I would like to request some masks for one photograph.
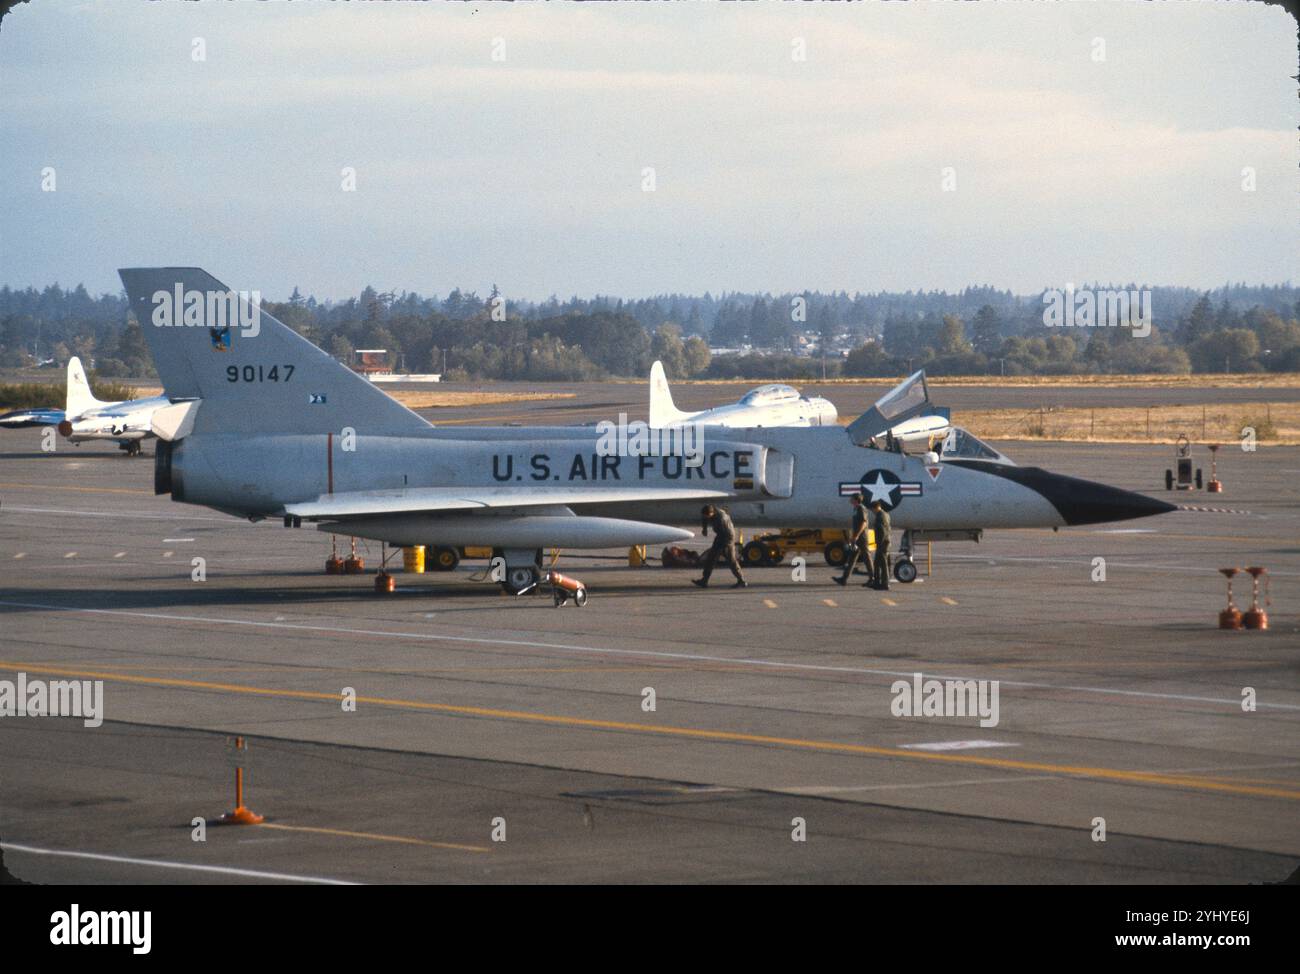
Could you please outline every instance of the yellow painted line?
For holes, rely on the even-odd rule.
[[[276,823],[265,823],[261,823],[257,827],[288,831],[407,844],[418,845],[436,848],[485,853],[491,852],[491,848],[453,843],[448,843],[407,837],[320,827],[294,826]]]
[[[70,559],[76,557],[77,552],[71,551],[63,555],[64,559]]]
[[[127,552],[123,551],[117,553],[113,556],[116,560],[126,556]]]
[[[698,728],[646,724],[392,698],[358,696],[356,702],[454,715],[521,721],[567,727],[633,732],[720,742],[772,745],[798,749],[966,765],[1206,790],[1237,794],[1300,800],[1300,789],[1245,786],[1198,776],[995,758],[943,752],[914,751],[896,748]],[[0,671],[17,671],[187,689],[208,690],[275,698],[325,701],[336,706],[341,698],[339,693],[271,688],[171,678],[128,676],[107,671],[77,670],[0,660]]]
[[[888,597],[882,597],[882,603],[889,606],[897,606],[898,604],[896,601]]]
[[[162,553],[162,557],[167,558],[173,557],[175,551],[167,550]]]
[[[151,491],[135,489],[92,487],[65,485],[55,485],[20,483],[0,483],[0,488],[40,490],[63,490],[83,492],[132,494],[151,495]]]
[[[15,560],[22,559],[26,557],[26,552],[17,552],[13,557]]]
[[[837,607],[837,603],[831,599],[823,599],[824,604],[830,607]]]
[[[779,606],[773,600],[764,598],[763,603],[767,608],[771,609],[775,609]]]
[[[941,598],[942,602],[949,605],[955,606],[959,604],[957,601],[947,596]]]
[[[1222,775],[1210,775],[1206,776],[1211,780],[1216,780],[1239,783],[1265,784],[1278,785],[1289,787],[1300,787],[1300,782],[1293,780],[1266,778],[1237,777]]]

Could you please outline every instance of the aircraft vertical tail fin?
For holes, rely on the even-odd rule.
[[[67,371],[65,417],[71,420],[94,408],[109,404],[99,400],[94,396],[79,358],[74,356],[69,361]]]
[[[649,424],[650,428],[663,428],[689,419],[692,414],[679,410],[675,405],[668,384],[665,371],[660,361],[655,361],[652,366],[650,377]]]
[[[320,434],[351,429],[361,435],[405,435],[429,429],[430,424],[262,309],[258,292],[235,292],[198,267],[119,269],[132,309],[144,332],[167,396],[173,400],[201,399],[204,406],[196,411],[193,434],[212,432],[243,434]]]

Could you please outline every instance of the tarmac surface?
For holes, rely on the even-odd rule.
[[[327,535],[242,521],[152,495],[152,461],[91,444],[41,453],[39,429],[0,434],[0,678],[104,680],[104,725],[35,716],[0,719],[0,845],[7,870],[28,882],[524,882],[1277,883],[1300,867],[1300,448],[1220,453],[1224,494],[1179,493],[1176,502],[1249,511],[1246,515],[1185,511],[1146,520],[1051,531],[990,532],[981,544],[935,544],[933,574],[885,593],[831,584],[832,570],[810,555],[804,582],[786,565],[749,571],[751,588],[732,591],[725,569],[707,592],[689,586],[690,572],[626,567],[625,552],[563,553],[558,567],[589,584],[588,606],[555,608],[548,594],[507,597],[470,561],[451,574],[400,575],[394,596],[374,595],[372,576],[324,576]],[[1167,446],[998,443],[1017,461],[1168,497],[1160,487],[1172,453]],[[892,684],[912,677],[999,680],[999,719],[894,716]],[[1272,581],[1268,631],[1218,632],[1226,565],[1266,565]],[[262,826],[196,828],[234,805],[231,737],[248,738],[246,805],[267,817]],[[540,402],[519,418],[553,423]],[[1249,577],[1237,577],[1237,603],[1249,604]],[[381,551],[369,543],[361,550],[373,570]]]

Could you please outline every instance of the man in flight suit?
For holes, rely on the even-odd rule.
[[[891,520],[890,516],[880,501],[874,501],[871,505],[871,526],[876,544],[873,572],[873,578],[863,586],[886,591],[890,589],[889,578],[889,559]]]
[[[707,587],[712,572],[719,557],[725,558],[730,569],[737,580],[732,587],[748,587],[739,566],[739,560],[736,548],[736,537],[734,525],[725,510],[706,504],[702,509],[703,527],[704,536],[708,536],[709,528],[713,527],[714,539],[711,547],[704,557],[702,578],[692,580],[694,584],[700,587]]]
[[[833,581],[844,587],[860,559],[866,569],[866,574],[871,575],[871,558],[869,550],[867,534],[867,510],[863,505],[863,493],[855,493],[851,495],[852,515],[849,544],[853,546],[852,553],[847,560],[842,575],[835,577]]]

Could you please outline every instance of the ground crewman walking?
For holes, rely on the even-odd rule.
[[[882,590],[889,590],[889,559],[891,520],[890,516],[880,501],[873,501],[871,505],[871,526],[876,544],[872,579],[865,583],[864,586]]]
[[[703,522],[703,534],[707,538],[710,526],[714,532],[714,539],[711,547],[704,557],[702,578],[692,580],[694,584],[700,587],[707,587],[712,572],[719,557],[724,558],[737,581],[732,587],[746,587],[747,585],[739,566],[739,559],[736,548],[736,537],[734,525],[725,510],[706,504],[701,511]]]
[[[851,495],[852,517],[849,542],[851,553],[846,560],[844,572],[833,579],[837,584],[844,586],[860,560],[866,569],[866,574],[871,575],[871,558],[869,550],[867,531],[867,510],[863,505],[863,496],[861,492]]]

